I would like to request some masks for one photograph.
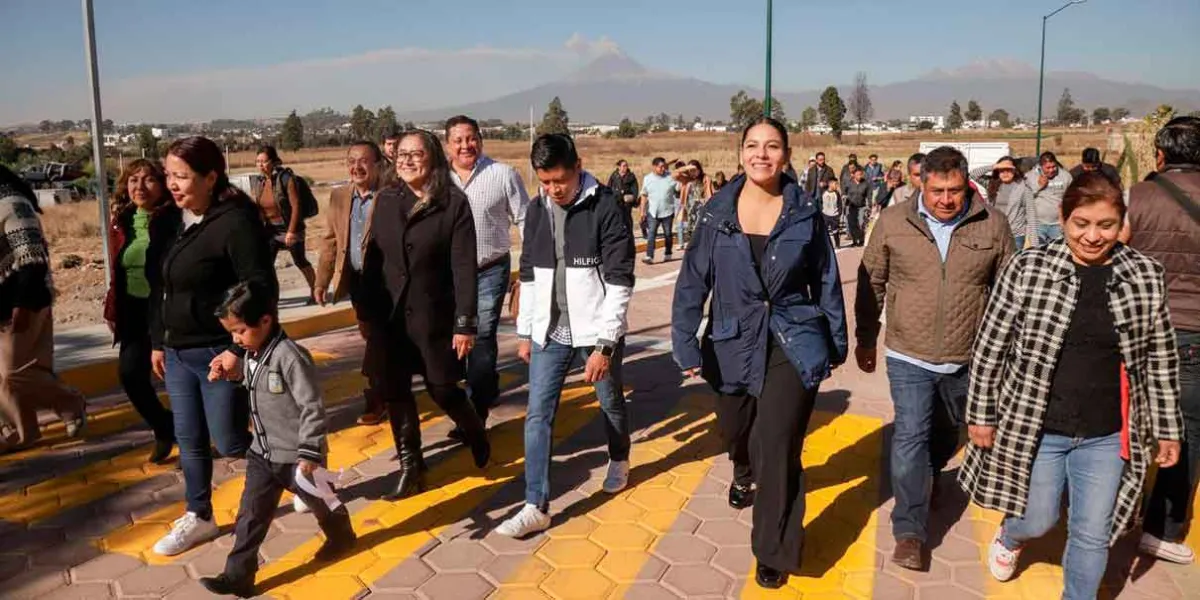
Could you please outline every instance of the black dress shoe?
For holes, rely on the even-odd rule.
[[[156,439],[154,448],[148,460],[152,463],[158,465],[165,464],[170,455],[175,444],[175,439]]]
[[[318,562],[332,562],[346,556],[351,552],[358,537],[352,532],[348,536],[337,540],[330,539],[325,541],[323,545],[314,553],[314,560]]]
[[[214,594],[219,595],[232,595],[241,598],[251,598],[256,595],[253,582],[241,581],[233,579],[223,573],[213,577],[205,577],[200,579],[199,582],[205,589]]]
[[[476,467],[482,469],[487,466],[491,455],[491,445],[485,436],[483,439],[472,445],[471,449],[474,461]]]
[[[460,443],[465,443],[465,434],[461,428],[456,426],[447,433],[447,438]]]
[[[730,486],[728,494],[728,502],[731,507],[738,509],[742,509],[751,506],[753,502],[753,492],[751,484],[743,485],[735,483]]]
[[[787,573],[780,571],[759,563],[756,568],[755,580],[760,587],[768,589],[778,589],[784,586],[788,579]]]

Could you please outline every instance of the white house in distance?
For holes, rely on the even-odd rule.
[[[915,129],[923,122],[932,122],[935,130],[942,130],[945,126],[945,117],[940,115],[938,116],[909,116],[909,122],[910,126]]]

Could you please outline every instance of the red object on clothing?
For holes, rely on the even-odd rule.
[[[1120,369],[1120,384],[1122,423],[1121,436],[1121,457],[1125,460],[1130,460],[1130,384],[1127,372],[1123,362]]]

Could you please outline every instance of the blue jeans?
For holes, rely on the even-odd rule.
[[[1186,537],[1188,526],[1188,514],[1200,475],[1200,332],[1177,330],[1176,334],[1180,361],[1179,374],[1181,390],[1179,403],[1185,425],[1185,437],[1180,460],[1174,467],[1159,469],[1153,490],[1147,501],[1143,530],[1156,537],[1175,542],[1181,541]]]
[[[1060,224],[1040,224],[1036,226],[1037,238],[1035,246],[1042,246],[1062,236],[1062,230]]]
[[[673,227],[674,215],[669,215],[664,217],[658,218],[651,216],[648,217],[649,226],[647,244],[646,257],[653,260],[655,253],[658,231],[661,225],[665,239],[665,244],[664,255],[668,258],[672,257],[673,243]]]
[[[1068,487],[1068,538],[1063,558],[1064,574],[1064,600],[1094,599],[1100,586],[1107,563],[1114,508],[1125,464],[1121,456],[1120,432],[1108,436],[1086,439],[1044,433],[1033,464],[1029,487],[1030,491],[1023,517],[1008,517],[1003,521],[1001,542],[1009,549],[1017,549],[1027,541],[1040,537],[1050,531],[1059,518],[1064,483]]]
[[[895,416],[891,455],[891,482],[896,504],[891,515],[894,539],[915,539],[925,542],[928,537],[927,525],[929,514],[930,487],[934,476],[942,470],[957,450],[967,393],[968,369],[964,367],[954,374],[940,374],[889,356],[886,363]]]
[[[590,347],[572,348],[549,339],[544,347],[534,343],[529,368],[529,394],[524,436],[525,449],[526,503],[535,505],[544,512],[548,511],[550,492],[549,470],[551,459],[554,421],[566,375],[575,360],[585,363],[594,348]],[[609,457],[611,461],[628,461],[631,442],[623,388],[622,363],[624,344],[622,339],[612,357],[609,373],[605,378],[593,384],[605,421]]]
[[[507,256],[498,263],[477,274],[478,290],[478,326],[476,342],[467,359],[466,379],[471,400],[477,413],[485,423],[489,411],[499,395],[499,377],[496,367],[498,351],[497,331],[505,297],[509,286],[511,263],[511,257]]]
[[[207,378],[211,360],[223,351],[224,347],[165,350],[165,386],[170,397],[176,438],[179,447],[181,468],[185,479],[187,510],[207,520],[212,516],[211,489],[213,467],[210,443],[215,445],[220,454],[227,457],[241,457],[247,451],[250,441],[248,426],[249,409],[246,397],[237,383],[222,380],[211,383]]]

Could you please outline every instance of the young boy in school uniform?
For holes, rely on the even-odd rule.
[[[299,496],[317,519],[326,540],[313,559],[323,563],[340,558],[352,549],[356,539],[345,505],[331,509],[325,500],[304,491],[296,478],[313,479],[313,473],[324,464],[327,452],[325,411],[311,354],[287,337],[278,323],[276,306],[269,289],[256,284],[244,282],[230,288],[216,314],[235,342],[247,350],[243,363],[243,383],[249,390],[253,442],[247,456],[245,487],[235,527],[235,541],[222,574],[199,580],[206,589],[216,594],[252,597],[258,565],[258,551],[265,538],[284,491],[288,490]],[[209,377],[223,377],[228,375],[216,369]]]

